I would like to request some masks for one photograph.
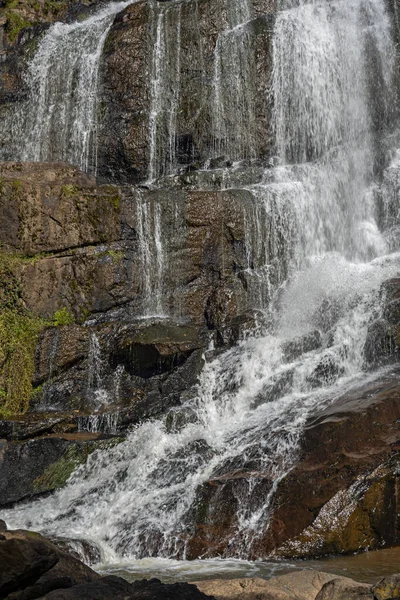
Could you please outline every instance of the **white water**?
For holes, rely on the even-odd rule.
[[[141,263],[140,272],[142,276],[142,290],[143,300],[142,315],[147,317],[152,316],[164,316],[163,303],[164,252],[161,225],[161,205],[154,199],[150,199],[138,190],[136,197],[136,209],[139,255]]]
[[[181,4],[176,10],[174,6],[166,8],[153,0],[151,4],[151,18],[153,29],[154,46],[152,59],[151,82],[151,101],[149,121],[149,136],[150,148],[148,181],[151,182],[160,177],[173,173],[176,167],[177,125],[177,118],[179,103],[181,95],[180,82],[181,23]]]
[[[55,23],[44,35],[29,65],[26,77],[26,84],[28,88],[28,98],[19,111],[0,125],[2,137],[11,138],[11,145],[5,149],[7,155],[3,159],[13,160],[53,162],[64,161],[77,166],[87,172],[97,173],[97,103],[100,61],[106,37],[116,14],[136,0],[130,0],[123,2],[112,2],[83,22],[75,22],[71,24]]]
[[[88,357],[88,372],[87,391],[86,393],[88,401],[95,411],[105,407],[109,401],[109,396],[104,384],[103,377],[103,364],[100,343],[97,336],[93,331],[90,338]]]
[[[193,523],[194,508],[202,483],[214,478],[245,472],[235,490],[236,513],[234,531],[223,556],[247,557],[257,551],[257,541],[268,527],[272,497],[277,484],[296,461],[298,444],[307,416],[365,378],[363,350],[368,325],[379,313],[379,287],[384,280],[398,273],[399,255],[385,256],[387,246],[376,225],[375,208],[369,189],[372,180],[373,152],[363,45],[365,30],[374,37],[389,77],[394,54],[382,0],[348,0],[344,2],[301,5],[278,14],[274,37],[274,66],[272,86],[277,147],[282,166],[265,172],[264,184],[251,188],[261,207],[249,221],[251,229],[247,241],[249,265],[264,254],[266,278],[270,286],[268,298],[275,292],[270,314],[271,326],[268,336],[249,339],[205,365],[195,396],[182,407],[173,410],[169,418],[146,422],[132,431],[125,442],[106,452],[97,452],[72,475],[66,487],[50,497],[6,511],[3,516],[10,526],[27,527],[70,537],[86,537],[101,548],[103,561],[115,564],[148,556],[184,558]],[[288,343],[318,329],[321,343],[302,355],[290,354]],[[149,262],[158,256],[143,245],[142,260]],[[279,273],[270,280],[271,256]],[[146,208],[139,204],[142,225]]]

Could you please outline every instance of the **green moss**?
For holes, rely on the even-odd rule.
[[[18,13],[11,10],[6,11],[6,24],[5,28],[10,41],[15,41],[19,34],[22,29],[27,28],[33,26],[29,21],[25,19]]]
[[[115,438],[99,442],[95,442],[69,446],[63,456],[57,461],[46,468],[42,475],[37,478],[33,483],[33,488],[36,493],[40,493],[45,491],[57,489],[64,486],[75,469],[80,465],[86,462],[90,454],[97,450],[101,450],[112,447],[124,441],[124,438]]]
[[[120,205],[121,199],[119,194],[115,194],[115,195],[109,197],[108,199],[114,210],[118,211],[120,209]]]
[[[60,309],[54,313],[52,320],[52,324],[57,327],[62,326],[69,325],[73,323],[75,319],[71,312],[69,311],[67,307],[62,307],[64,308]]]
[[[13,414],[22,414],[27,410],[32,392],[32,380],[34,372],[34,354],[39,334],[42,329],[49,324],[46,320],[33,314],[25,308],[21,299],[21,291],[17,275],[20,267],[25,259],[17,255],[0,253],[0,414],[4,417]]]
[[[104,256],[108,256],[111,257],[112,261],[114,264],[118,263],[122,261],[124,257],[124,253],[121,251],[111,250],[107,250],[109,251],[104,252]]]
[[[67,8],[67,2],[59,2],[51,0],[45,0],[44,5],[44,12],[48,15],[56,17],[65,12]]]
[[[33,482],[33,490],[38,493],[44,491],[56,489],[62,487],[67,481],[77,466],[85,461],[89,454],[89,446],[82,448],[74,446],[70,446],[62,457],[56,462],[50,465],[45,469],[44,473]]]
[[[65,184],[67,185],[63,185],[61,189],[62,195],[65,198],[70,198],[77,195],[79,192],[79,188],[77,185],[69,184]]]
[[[2,391],[0,399],[0,409],[3,414],[23,414],[28,409],[32,391],[32,381],[34,373],[34,354],[40,330],[47,324],[45,320],[26,311],[20,311],[15,308],[4,308],[0,312],[0,363],[2,367],[0,373],[0,384]]]

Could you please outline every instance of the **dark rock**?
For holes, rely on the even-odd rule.
[[[315,330],[299,338],[285,342],[282,349],[283,351],[284,360],[287,362],[291,362],[299,357],[303,354],[319,348],[320,348],[322,341],[320,332],[317,330]]]
[[[308,383],[314,388],[328,385],[332,385],[339,377],[344,372],[344,368],[338,364],[336,359],[329,355],[325,355],[321,360],[315,368],[312,374],[308,378]]]
[[[151,92],[149,72],[152,64],[159,10],[165,11],[163,26],[166,39],[176,39],[176,22],[180,22],[180,45],[172,44],[173,50],[167,57],[168,68],[164,69],[162,75],[165,80],[165,89],[178,93],[177,121],[173,153],[178,168],[187,166],[196,168],[211,156],[210,150],[216,144],[210,126],[212,122],[212,86],[215,44],[219,33],[228,27],[229,0],[198,0],[195,20],[192,5],[161,2],[153,8],[145,1],[132,4],[117,16],[106,41],[103,71],[103,94],[99,102],[104,105],[99,147],[99,174],[108,180],[136,182],[145,180],[148,174],[149,146],[148,128]],[[246,25],[246,33],[252,42],[248,44],[253,57],[253,81],[260,93],[255,108],[255,127],[256,153],[259,158],[268,154],[269,129],[268,107],[265,101],[267,94],[265,73],[269,71],[270,65],[272,20],[264,14],[274,11],[270,0],[256,0],[255,7],[256,15],[265,15]],[[170,151],[167,135],[169,111],[159,113],[158,141],[165,146],[165,151],[160,159],[160,175],[168,173],[166,156]],[[179,72],[174,68],[175,57],[179,52]],[[134,94],[126,84],[133,81],[135,81]],[[229,140],[217,140],[221,146],[229,145]],[[226,160],[237,157],[226,155]]]
[[[19,501],[23,499],[54,490],[64,485],[75,468],[86,460],[89,454],[98,448],[103,448],[119,440],[99,434],[80,433],[74,434],[55,435],[21,442],[4,442],[0,450],[0,505],[5,505]]]
[[[165,584],[156,579],[139,581],[130,584],[121,578],[113,576],[109,576],[101,578],[97,581],[86,584],[80,585],[64,590],[53,591],[43,597],[47,600],[92,600],[96,597],[96,600],[205,600],[210,597],[202,593],[193,585],[185,583]]]
[[[48,571],[57,563],[59,559],[56,553],[43,541],[34,539],[29,541],[20,539],[9,539],[5,541],[0,541],[0,598],[6,598],[10,593],[22,588],[26,587],[37,580],[42,574]]]
[[[380,319],[371,324],[368,329],[364,350],[364,355],[366,363],[369,367],[375,367],[394,360],[398,356],[399,350],[399,346],[397,338],[398,333],[387,321]]]
[[[7,538],[5,542],[0,542],[0,555],[2,547],[6,548],[9,558],[9,562],[14,561],[19,562],[21,566],[27,563],[27,569],[32,568],[32,575],[29,579],[24,576],[18,578],[12,591],[7,596],[7,600],[33,600],[42,596],[55,589],[66,588],[96,580],[100,577],[87,566],[69,554],[61,550],[39,534],[25,531],[18,530],[16,531],[8,531],[4,534]],[[43,558],[50,555],[54,559],[49,568],[40,570],[34,566],[38,564],[34,556],[37,550]],[[2,561],[0,573],[9,577],[13,572],[8,563]],[[22,560],[20,550],[22,546],[24,552]]]

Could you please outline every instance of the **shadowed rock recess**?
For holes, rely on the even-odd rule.
[[[0,0],[0,507],[8,525],[42,532],[54,541],[13,531],[0,536],[0,556],[16,556],[7,581],[0,578],[0,598],[167,598],[198,599],[207,597],[193,587],[166,588],[158,581],[130,584],[114,576],[101,578],[83,564],[75,574],[62,543],[77,542],[80,557],[91,564],[151,558],[306,558],[400,545],[400,174],[399,79],[400,7],[398,0],[142,0],[117,2],[81,0]],[[302,581],[304,599],[390,598],[375,587],[315,573]],[[291,598],[290,578],[264,589],[264,582],[201,584],[199,589],[218,598]]]

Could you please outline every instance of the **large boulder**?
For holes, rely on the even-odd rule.
[[[359,583],[346,577],[339,577],[333,579],[325,584],[314,600],[374,600],[370,585]]]
[[[322,588],[336,576],[330,574],[308,570],[303,570],[265,580],[259,578],[255,578],[224,580],[213,580],[197,582],[195,584],[203,593],[214,596],[218,600],[294,600],[314,600]]]
[[[193,585],[185,583],[164,584],[157,579],[138,581],[131,584],[119,577],[111,576],[101,577],[75,557],[39,534],[22,530],[8,531],[3,526],[0,538],[0,599],[15,600],[34,600],[39,598],[49,600],[126,600],[205,600],[209,598]]]
[[[100,577],[94,571],[66,552],[57,547],[50,541],[39,534],[21,530],[12,531],[2,530],[0,544],[0,597],[10,600],[31,600],[41,597],[52,590],[96,581]]]

